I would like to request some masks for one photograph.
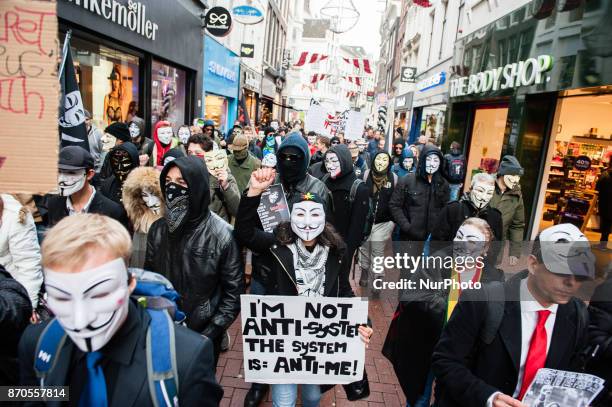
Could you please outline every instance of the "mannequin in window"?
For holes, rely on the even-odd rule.
[[[123,96],[121,75],[117,66],[115,65],[108,78],[111,86],[111,91],[105,96],[104,103],[104,110],[105,118],[108,124],[115,122],[122,121],[122,108],[121,108]]]

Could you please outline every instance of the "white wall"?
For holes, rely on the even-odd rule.
[[[588,133],[591,128],[598,128],[597,134],[601,136],[610,137],[612,134],[612,96],[608,95],[583,97],[572,97],[562,99],[559,121],[560,126],[556,130],[561,132],[556,133],[556,140],[561,141],[571,141],[572,136],[582,136]]]

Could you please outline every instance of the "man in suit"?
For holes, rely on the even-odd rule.
[[[147,359],[172,361],[172,350],[168,356],[152,352],[159,348],[147,344],[147,332],[153,316],[129,297],[136,285],[136,280],[127,270],[131,249],[130,235],[118,222],[105,216],[94,214],[79,214],[65,218],[49,231],[43,245],[43,264],[48,305],[57,318],[42,324],[28,326],[19,343],[20,384],[30,386],[69,386],[71,405],[132,407],[153,405],[149,383],[156,378],[148,376]],[[214,407],[219,405],[223,392],[215,379],[212,344],[210,340],[188,329],[170,322],[169,329],[174,331],[174,351],[178,388],[169,405]],[[52,329],[46,330],[49,325],[58,323],[65,340],[47,352],[37,352],[39,341],[42,345]],[[48,362],[44,383],[35,373],[35,362],[37,367]],[[165,336],[161,329],[155,336],[156,340],[172,335],[170,330]],[[165,381],[161,391],[171,394],[172,387],[166,387]],[[60,406],[59,401],[46,404]],[[164,315],[157,311],[156,317]]]
[[[589,242],[579,229],[570,224],[558,224],[542,231],[535,243],[533,253],[528,259],[528,269],[510,278],[499,292],[490,288],[464,291],[436,346],[432,359],[432,366],[436,379],[436,397],[439,407],[525,407],[521,400],[540,367],[572,371],[578,367],[578,355],[586,344],[588,320],[584,303],[574,297],[584,281],[594,277],[594,258],[589,248]],[[496,326],[493,308],[486,300],[503,304],[503,309],[499,309]],[[495,334],[487,341],[483,336],[492,326]],[[492,293],[499,298],[490,298]]]
[[[66,216],[82,213],[96,213],[108,216],[120,222],[127,228],[128,224],[127,215],[122,205],[111,200],[100,193],[90,184],[95,175],[94,166],[94,161],[90,153],[81,147],[77,146],[68,146],[60,149],[58,168],[58,179],[59,195],[47,195],[46,204],[48,212],[48,226],[53,226]]]

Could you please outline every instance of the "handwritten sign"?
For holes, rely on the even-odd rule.
[[[345,123],[345,139],[355,140],[362,139],[364,131],[365,116],[363,112],[359,112],[351,110],[348,114]]]
[[[0,7],[0,121],[4,126],[0,134],[0,148],[3,158],[3,164],[0,168],[0,191],[14,193],[45,193],[55,188],[57,180],[58,133],[58,83],[57,72],[58,56],[56,2],[37,0],[1,0]]]
[[[320,135],[331,137],[331,129],[328,124],[328,115],[326,109],[322,105],[318,104],[311,104],[306,114],[305,121],[305,131],[313,131]]]
[[[358,333],[358,326],[367,322],[368,302],[360,298],[341,298],[323,297],[317,298],[297,296],[267,296],[241,295],[241,306],[245,380],[251,382],[278,384],[286,383],[307,384],[345,384],[361,380],[363,375],[365,355],[365,346]]]

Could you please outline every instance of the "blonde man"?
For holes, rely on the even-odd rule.
[[[94,214],[78,214],[63,219],[48,232],[42,247],[42,261],[49,306],[56,316],[54,320],[27,328],[21,340],[19,350],[21,385],[70,386],[70,397],[73,404],[93,406],[153,406],[149,386],[147,359],[152,348],[148,348],[147,335],[152,316],[129,297],[136,285],[136,279],[129,273],[127,266],[131,253],[130,235],[121,224],[111,218]],[[185,328],[170,323],[170,328],[174,333],[174,353],[178,378],[178,389],[176,396],[181,405],[217,406],[223,393],[214,376],[212,344],[209,340]],[[50,330],[58,324],[66,340],[57,346],[55,354],[40,352]],[[40,368],[50,357],[54,358],[47,368],[44,381],[37,378]]]

